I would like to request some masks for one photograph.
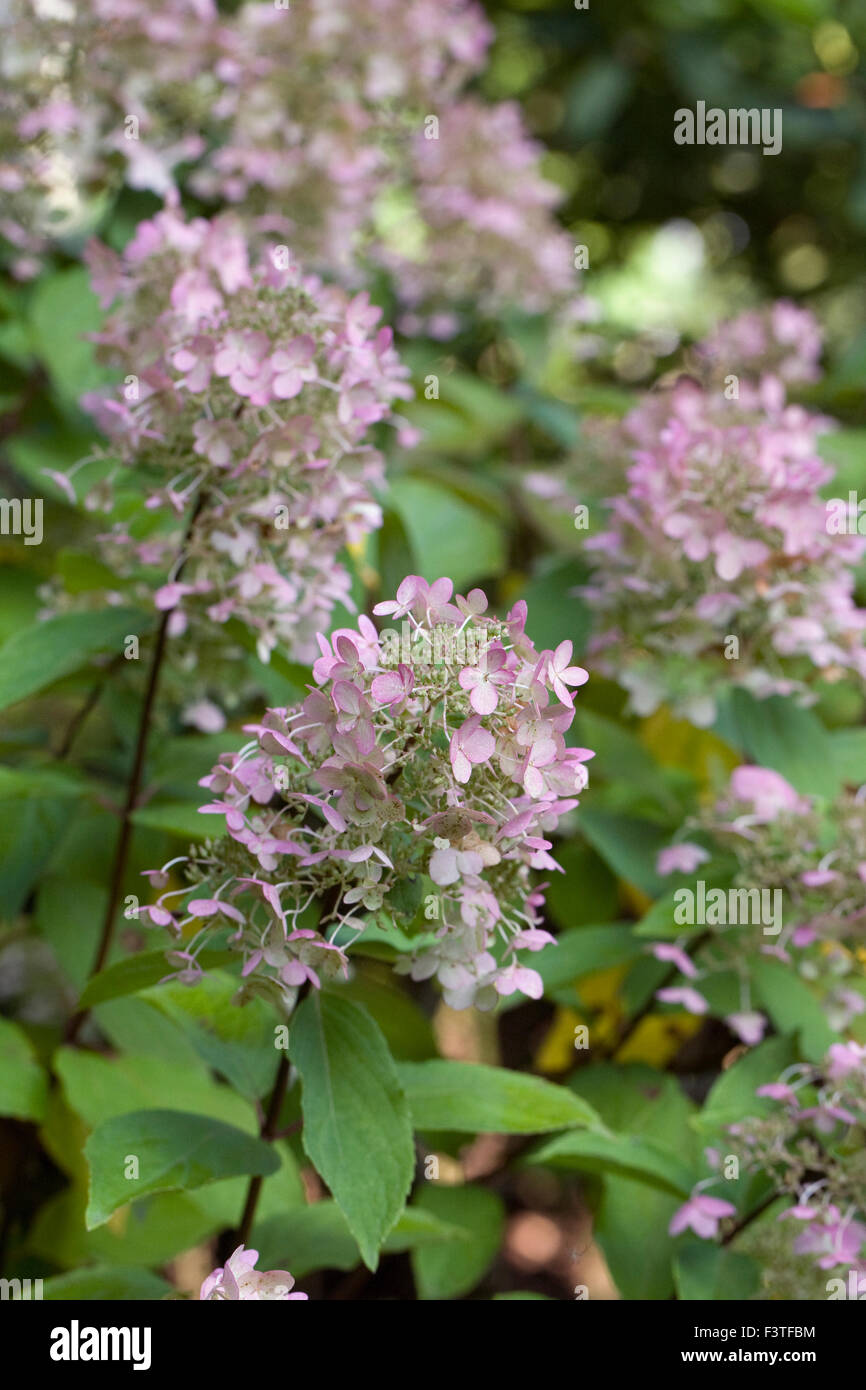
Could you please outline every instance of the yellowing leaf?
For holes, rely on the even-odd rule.
[[[676,1054],[684,1042],[696,1033],[702,1021],[693,1015],[684,1013],[671,1015],[651,1015],[642,1020],[633,1033],[616,1053],[617,1063],[642,1062],[663,1069]]]
[[[640,741],[662,766],[683,767],[696,776],[702,791],[708,790],[712,784],[714,774],[731,772],[741,760],[735,751],[714,733],[697,727],[684,720],[676,719],[667,707],[663,707],[642,721],[639,733]]]
[[[544,1074],[560,1074],[571,1069],[575,1061],[574,1040],[574,1029],[586,1021],[577,1012],[568,1008],[561,1007],[556,1010],[552,1023],[541,1043],[533,1060],[534,1069]]]

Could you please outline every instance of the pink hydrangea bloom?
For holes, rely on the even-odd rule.
[[[141,543],[130,538],[122,522],[104,540],[106,556],[120,574],[185,562],[182,581],[172,578],[156,591],[157,608],[172,612],[171,633],[182,638],[194,661],[198,631],[205,624],[210,645],[230,645],[238,623],[253,632],[258,657],[265,662],[276,647],[304,662],[317,656],[316,635],[338,602],[351,607],[350,576],[337,557],[381,523],[381,511],[370,490],[383,482],[383,459],[367,438],[372,423],[394,420],[393,403],[413,395],[387,329],[378,326],[380,312],[363,293],[353,298],[295,269],[282,270],[267,251],[252,265],[240,226],[230,217],[189,222],[168,210],[140,226],[122,258],[116,256],[111,283],[115,304],[98,338],[101,355],[125,374],[119,396],[91,395],[86,401],[126,466],[163,478],[147,504],[163,523]],[[102,248],[97,261],[103,269],[109,253]]]
[[[419,981],[436,975],[451,1007],[489,1007],[516,990],[539,998],[542,978],[519,955],[541,949],[552,940],[540,926],[543,894],[533,880],[534,871],[559,871],[549,836],[561,816],[578,805],[592,751],[565,745],[575,709],[556,698],[563,671],[552,651],[537,651],[524,630],[525,613],[502,620],[488,613],[485,595],[455,596],[447,578],[428,583],[414,575],[400,585],[397,598],[377,605],[382,617],[412,616],[413,666],[390,659],[401,650],[366,620],[321,642],[314,687],[295,709],[272,709],[246,731],[254,738],[239,754],[226,755],[203,781],[212,799],[201,810],[224,821],[227,836],[191,862],[200,885],[188,892],[183,910],[171,892],[145,911],[161,913],[185,939],[186,950],[195,957],[213,928],[232,926],[231,944],[244,955],[244,980],[291,1005],[299,984],[346,971],[346,950],[371,922],[398,925],[414,939],[395,967]],[[466,685],[467,653],[501,652],[496,706],[484,715],[474,711]],[[422,884],[426,875],[438,890],[419,919],[419,899],[406,894],[406,884]],[[300,925],[301,915],[313,900],[327,905],[316,929]]]
[[[723,375],[730,371],[756,376],[770,373],[788,382],[813,382],[820,377],[820,361],[823,345],[820,326],[811,312],[786,299],[761,309],[748,311],[731,320],[722,323],[699,344],[698,355]]]
[[[798,794],[786,779],[772,769],[751,765],[741,765],[732,772],[730,782],[730,795],[733,801],[748,805],[750,817],[756,821],[774,821],[781,812],[801,814],[809,809],[809,801]]]
[[[180,180],[204,202],[231,206],[250,232],[262,224],[311,266],[356,285],[372,266],[390,272],[399,297],[411,308],[404,320],[437,336],[452,336],[459,323],[454,304],[496,308],[507,302],[544,310],[574,287],[571,245],[552,215],[560,191],[540,175],[540,150],[528,138],[516,104],[487,105],[463,91],[483,66],[493,30],[475,0],[307,0],[302,4],[251,4],[219,9],[213,0],[83,0],[46,10],[25,0],[11,0],[4,99],[0,113],[0,170],[8,207],[1,231],[16,251],[15,273],[31,276],[54,236],[76,233],[96,214],[92,190],[114,189],[120,175],[128,185],[176,202]],[[272,358],[278,399],[294,398],[311,363],[303,350],[286,341]],[[213,292],[196,271],[185,276],[185,293],[205,306]],[[62,202],[56,187],[58,166],[73,186]],[[225,260],[226,281],[236,278],[236,264]],[[244,395],[243,371],[237,371],[233,387]],[[111,269],[100,276],[111,299]]]
[[[702,863],[708,861],[711,857],[707,851],[700,846],[687,842],[681,842],[666,848],[659,853],[656,864],[657,873],[663,876],[676,872],[690,874]]]
[[[258,1259],[258,1252],[240,1245],[233,1253],[224,1266],[214,1270],[203,1282],[199,1297],[200,1301],[289,1301],[308,1300],[308,1295],[301,1292],[291,1292],[295,1282],[291,1274],[282,1270],[258,1271],[254,1268]]]
[[[688,1012],[695,1015],[701,1015],[707,1013],[709,1009],[709,1005],[704,997],[696,990],[687,986],[676,986],[659,989],[655,995],[661,1002],[680,1005]]]
[[[631,458],[623,491],[610,500],[610,526],[585,541],[596,568],[585,594],[600,622],[593,646],[606,672],[627,688],[636,713],[649,715],[665,701],[698,726],[714,722],[718,685],[740,685],[758,697],[787,693],[807,701],[814,676],[866,678],[866,614],[854,601],[855,567],[866,550],[866,537],[830,534],[821,489],[833,476],[816,442],[829,423],[786,401],[781,380],[767,376],[758,381],[740,380],[738,398],[729,400],[716,385],[683,377],[671,388],[650,393],[622,424],[622,445]],[[739,637],[735,660],[727,649],[730,634]]]
[[[718,1234],[720,1221],[726,1217],[735,1215],[736,1209],[730,1202],[701,1192],[695,1191],[687,1202],[682,1205],[674,1214],[669,1224],[669,1234],[675,1236],[690,1228],[695,1234],[703,1239],[715,1239]]]
[[[759,1119],[751,1118],[728,1127],[728,1135],[747,1172],[768,1175],[778,1195],[787,1197],[789,1203],[777,1219],[805,1224],[792,1243],[792,1253],[814,1255],[818,1269],[827,1270],[842,1265],[859,1267],[866,1251],[866,1196],[858,1169],[860,1150],[849,1142],[866,1123],[866,1047],[853,1044],[833,1044],[822,1065],[799,1063],[788,1068],[777,1081],[760,1086],[757,1095],[780,1103]],[[801,1105],[798,1091],[802,1089],[810,1100],[817,1094],[817,1104]]]

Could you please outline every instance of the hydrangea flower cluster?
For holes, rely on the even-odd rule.
[[[584,590],[602,625],[593,647],[605,669],[629,690],[633,710],[644,716],[668,701],[679,714],[702,726],[712,724],[716,713],[715,691],[721,682],[744,687],[760,698],[777,692],[809,701],[809,681],[818,673],[829,681],[850,673],[866,678],[866,613],[855,605],[853,568],[866,550],[862,537],[829,535],[820,489],[834,474],[817,453],[816,438],[824,423],[786,400],[780,380],[767,376],[757,384],[741,381],[737,401],[682,377],[672,389],[652,393],[623,423],[633,453],[625,493],[610,500],[610,526],[585,541],[597,564],[591,584]]]
[[[695,349],[696,364],[702,373],[713,375],[733,373],[755,379],[769,374],[787,383],[809,383],[819,379],[823,342],[820,326],[811,311],[786,300],[780,300],[768,306],[748,311],[717,326]]]
[[[176,166],[201,158],[207,144],[204,134],[218,89],[213,70],[219,54],[217,12],[212,0],[154,0],[145,7],[129,0],[9,0],[0,70],[0,187],[5,197],[0,233],[13,250],[12,271],[23,280],[39,272],[41,254],[55,241],[86,236],[105,209],[105,200],[124,180],[131,188],[150,191],[161,197],[174,193]]]
[[[653,953],[678,968],[684,983],[662,991],[663,996],[700,1015],[710,1008],[702,990],[712,994],[712,978],[732,969],[740,979],[741,1006],[727,1017],[728,1025],[749,1045],[761,1040],[767,1021],[750,1000],[750,981],[756,952],[792,968],[818,992],[831,1027],[841,1031],[866,1010],[866,996],[855,987],[866,957],[866,790],[843,791],[829,803],[801,796],[777,771],[746,764],[733,770],[728,788],[713,806],[687,824],[677,842],[660,853],[656,869],[663,875],[678,874],[677,884],[694,886],[694,874],[705,875],[712,887],[705,891],[705,931],[682,934],[676,941],[657,943]],[[713,892],[727,897],[721,911],[716,910]],[[728,904],[737,903],[737,921]]]
[[[549,215],[558,193],[539,173],[537,148],[526,138],[516,107],[486,105],[462,90],[483,64],[493,31],[475,0],[309,0],[289,6],[247,3],[231,15],[219,14],[213,0],[157,0],[143,8],[132,0],[39,0],[19,7],[4,64],[7,92],[0,105],[0,184],[12,202],[1,231],[17,251],[17,274],[32,274],[53,227],[61,235],[87,220],[86,201],[121,182],[174,199],[179,166],[191,166],[186,183],[200,198],[233,206],[250,224],[262,214],[310,267],[343,275],[357,286],[361,265],[389,266],[410,303],[437,309],[427,327],[443,332],[451,303],[483,301],[492,306],[513,298],[531,308],[546,308],[573,284],[570,243]]]
[[[769,1114],[730,1126],[727,1132],[747,1171],[767,1174],[779,1194],[791,1203],[778,1216],[795,1230],[792,1253],[814,1256],[818,1269],[828,1272],[842,1267],[866,1275],[866,1148],[863,1141],[866,1124],[866,1047],[853,1043],[833,1044],[820,1067],[797,1063],[786,1070],[777,1081],[759,1087],[757,1096],[774,1103]]]
[[[291,1292],[295,1282],[294,1277],[285,1270],[257,1271],[255,1267],[259,1257],[258,1252],[240,1245],[232,1254],[224,1266],[217,1268],[206,1278],[201,1287],[199,1301],[300,1301],[308,1299],[308,1295],[301,1292]]]
[[[481,309],[494,310],[499,302],[516,303],[531,311],[544,311],[555,297],[564,297],[575,282],[568,239],[556,228],[551,215],[561,196],[558,188],[540,175],[540,147],[526,136],[518,106],[509,102],[487,107],[469,97],[441,109],[437,140],[428,140],[423,132],[415,136],[413,151],[417,206],[424,229],[423,243],[414,257],[406,254],[405,230],[379,253],[407,306],[470,300]],[[435,332],[442,315],[427,323]],[[414,327],[412,319],[405,315],[401,326]],[[455,162],[459,160],[460,179],[455,180]]]
[[[525,631],[526,605],[519,601],[504,620],[489,615],[482,590],[455,597],[451,580],[409,576],[375,612],[402,624],[379,635],[369,617],[321,642],[309,695],[297,709],[271,709],[250,731],[255,739],[237,755],[225,755],[203,782],[213,798],[202,810],[224,820],[228,835],[193,856],[187,871],[195,886],[182,892],[183,908],[170,907],[171,889],[142,911],[142,919],[177,931],[185,946],[173,959],[185,979],[197,978],[197,954],[216,928],[231,930],[231,944],[243,953],[247,982],[292,1008],[299,985],[347,970],[346,948],[371,928],[398,953],[396,969],[418,981],[436,976],[451,1007],[492,1007],[499,997],[518,992],[539,998],[543,981],[521,958],[554,940],[540,925],[544,893],[531,872],[557,870],[549,836],[587,783],[588,750],[564,742],[574,716],[572,690],[586,681],[588,673],[571,663],[571,642],[538,653]],[[151,881],[166,889],[169,879],[162,870]]]
[[[97,339],[103,358],[126,374],[120,396],[94,395],[84,399],[123,462],[152,484],[144,523],[116,523],[105,544],[118,572],[128,573],[133,562],[164,577],[156,595],[156,606],[171,613],[171,635],[183,634],[194,615],[206,615],[212,629],[237,619],[256,634],[258,656],[266,661],[277,644],[305,661],[316,655],[315,632],[327,623],[335,603],[349,604],[350,575],[338,561],[339,552],[381,524],[381,512],[369,489],[383,479],[382,458],[367,440],[371,427],[392,417],[392,402],[413,394],[392,343],[391,329],[377,327],[381,312],[364,295],[349,296],[290,265],[284,246],[251,268],[246,240],[231,219],[186,221],[168,210],[140,226],[122,257],[98,245],[89,253],[95,287],[105,304],[116,303]],[[415,435],[403,421],[401,442],[413,443]]]

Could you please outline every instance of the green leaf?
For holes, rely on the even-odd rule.
[[[147,1270],[114,1266],[93,1266],[53,1277],[44,1282],[43,1296],[46,1301],[156,1301],[173,1292],[172,1286]]]
[[[76,402],[82,394],[110,380],[110,374],[96,362],[94,347],[84,335],[97,331],[102,325],[102,315],[98,301],[90,286],[90,276],[84,267],[78,266],[41,277],[37,282],[30,305],[29,315],[34,349],[42,361],[59,393],[70,402]]]
[[[668,890],[652,904],[634,929],[636,938],[671,939],[685,936],[691,931],[698,935],[703,929],[700,923],[692,924],[677,922],[675,914],[679,905],[676,900],[676,893],[686,887],[694,896],[696,880],[685,875],[677,874],[668,878]],[[717,888],[727,889],[731,885],[736,866],[733,860],[726,856],[702,866],[701,875],[708,891]]]
[[[805,981],[780,961],[765,957],[757,957],[751,963],[751,975],[756,989],[756,1001],[766,1009],[779,1032],[798,1036],[803,1054],[810,1062],[821,1063],[830,1046],[841,1041],[840,1036],[831,1029],[819,999],[814,995]]]
[[[774,1104],[771,1100],[756,1097],[757,1087],[777,1080],[786,1067],[797,1059],[797,1050],[792,1038],[773,1037],[752,1048],[719,1077],[709,1092],[703,1109],[692,1121],[702,1136],[714,1135],[729,1125],[750,1116],[760,1117],[771,1112]]]
[[[177,1024],[163,1015],[141,996],[127,996],[117,1000],[111,1000],[94,1007],[93,1016],[100,1029],[118,1051],[144,1058],[150,1063],[157,1061],[166,1066],[190,1069],[200,1075],[205,1074],[201,1061],[188,1037]]]
[[[85,986],[91,969],[106,910],[108,891],[106,881],[98,882],[89,877],[80,879],[57,863],[58,856],[54,855],[49,871],[42,876],[37,889],[35,923],[41,935],[49,944],[60,966],[71,984],[80,989]],[[116,837],[115,827],[111,825],[108,833]],[[64,839],[63,852],[68,847]]]
[[[115,1210],[147,1194],[178,1189],[189,1190],[233,1175],[268,1175],[280,1167],[280,1157],[268,1144],[226,1124],[201,1116],[173,1110],[145,1110],[117,1116],[96,1127],[84,1146],[90,1170],[90,1195],[85,1222],[89,1230],[107,1221]],[[138,1177],[126,1177],[132,1157],[137,1160]]]
[[[386,974],[372,973],[382,969],[377,964],[368,970],[365,962],[348,984],[343,982],[333,987],[345,997],[366,1009],[381,1029],[391,1055],[398,1061],[419,1061],[437,1056],[437,1050],[432,1027],[427,1016],[419,1007],[398,985],[399,978],[389,969]]]
[[[360,1250],[337,1203],[325,1200],[275,1217],[256,1225],[254,1232],[255,1247],[260,1250],[260,1267],[288,1267],[297,1279],[312,1270],[331,1269],[350,1270],[361,1262]],[[467,1234],[461,1227],[452,1225],[433,1214],[416,1207],[408,1207],[403,1212],[382,1246],[385,1253],[400,1253],[423,1245],[467,1239]]]
[[[747,760],[778,771],[800,792],[807,795],[834,795],[841,780],[831,735],[814,713],[778,695],[760,701],[739,687],[723,693],[719,700],[720,713],[713,730],[727,742],[742,752]]]
[[[545,557],[530,580],[522,586],[521,594],[528,606],[533,641],[539,651],[546,648],[553,649],[564,639],[573,641],[576,658],[584,651],[592,626],[592,616],[585,600],[574,592],[575,588],[586,580],[587,574],[583,561]]]
[[[223,1222],[205,1209],[199,1199],[200,1193],[167,1192],[154,1194],[133,1203],[124,1214],[86,1234],[87,1254],[101,1264],[134,1265],[150,1267],[163,1265],[185,1251],[193,1249],[218,1232]],[[243,1208],[245,1178],[227,1180],[234,1197],[230,1222],[234,1222]],[[83,1227],[86,1195],[78,1216],[79,1225]]]
[[[87,789],[80,779],[42,767],[35,769],[0,768],[0,920],[12,921],[23,906],[28,896],[68,832],[71,820],[71,803],[85,795]]]
[[[109,609],[98,612],[68,613],[16,632],[0,647],[0,710],[46,688],[84,665],[100,652],[121,652],[124,637],[130,634],[142,635],[152,626],[153,618],[135,609]]]
[[[168,802],[157,802],[133,811],[132,820],[134,825],[164,831],[186,841],[193,840],[203,840],[215,834],[214,817],[201,815],[198,801],[182,802],[172,801]]]
[[[79,798],[87,792],[87,785],[73,773],[68,773],[41,766],[24,768],[0,767],[0,801],[19,799],[30,795],[38,799],[66,800]]]
[[[258,1129],[254,1109],[229,1088],[214,1081],[205,1070],[175,1063],[168,1067],[160,1058],[128,1055],[110,1058],[65,1047],[56,1054],[54,1064],[70,1106],[91,1129],[135,1109],[162,1109],[172,1107],[221,1121],[252,1133]]]
[[[671,1262],[675,1246],[667,1230],[672,1217],[682,1200],[642,1182],[610,1174],[604,1180],[604,1191],[594,1226],[594,1234],[604,1253],[612,1277],[623,1300],[667,1301],[673,1291]]]
[[[547,993],[551,993],[585,975],[634,960],[642,954],[644,947],[635,940],[633,927],[629,924],[610,923],[603,925],[578,927],[560,934],[555,945],[547,946],[531,958],[531,965],[541,976]]]
[[[696,1108],[684,1093],[676,1078],[641,1063],[620,1065],[609,1062],[598,1062],[576,1070],[569,1079],[568,1086],[594,1106],[610,1129],[620,1134],[639,1135],[683,1160],[692,1161],[697,1155],[697,1145],[688,1123]]]
[[[310,1271],[327,1269],[350,1270],[360,1263],[360,1251],[342,1212],[335,1201],[324,1200],[255,1224],[253,1235],[255,1247],[260,1253],[261,1268],[288,1268],[295,1278],[301,1278]]]
[[[610,1136],[584,1131],[572,1131],[557,1137],[534,1152],[529,1159],[529,1163],[588,1172],[611,1173],[639,1179],[651,1186],[686,1197],[690,1194],[697,1176],[689,1165],[650,1140],[627,1134]]]
[[[276,1064],[275,1034],[276,1016],[264,1000],[254,997],[240,1008],[235,1001],[239,980],[223,972],[211,971],[191,986],[171,980],[143,993],[141,998],[179,1026],[189,1039],[198,1054],[209,1066],[222,1073],[241,1094],[251,1099],[257,1099],[272,1086]]]
[[[44,1116],[48,1092],[47,1076],[35,1057],[30,1041],[20,1027],[7,1019],[0,1018],[0,1115],[26,1120],[41,1120]]]
[[[387,507],[383,512],[382,526],[376,534],[375,541],[377,552],[377,565],[380,581],[380,588],[383,595],[393,596],[404,577],[415,570],[414,556],[406,529],[399,515]]]
[[[621,878],[654,897],[663,889],[663,882],[656,872],[655,865],[658,853],[668,842],[670,837],[664,830],[650,822],[625,815],[597,809],[590,810],[582,806],[578,817],[580,830],[614,872]]]
[[[745,1301],[757,1292],[760,1282],[760,1271],[755,1261],[749,1257],[707,1241],[697,1240],[682,1243],[677,1249],[674,1260],[674,1274],[678,1296],[681,1300],[696,1301]]]
[[[842,499],[847,506],[849,491],[857,491],[862,480],[864,465],[866,461],[866,429],[832,430],[822,435],[819,442],[818,451],[824,459],[834,467],[835,473],[833,480],[822,488],[822,495],[827,498]]]
[[[419,566],[419,573],[430,581],[447,574],[461,592],[467,583],[503,573],[507,558],[503,529],[490,515],[465,501],[454,492],[422,478],[406,476],[393,481],[390,495],[395,509],[403,521]]]
[[[590,1105],[565,1088],[539,1078],[497,1067],[445,1060],[433,1060],[419,1063],[404,1063],[397,1068],[409,1102],[414,1128],[424,1131],[450,1131],[474,1133],[538,1133],[579,1125],[604,1128],[599,1117]]]
[[[291,1028],[290,1051],[302,1079],[303,1143],[305,1151],[340,1206],[368,1267],[375,1270],[383,1241],[394,1226],[404,1206],[414,1173],[414,1149],[408,1108],[393,1060],[380,1030],[365,1011],[336,994],[315,994],[301,1004]]]
[[[617,879],[592,846],[580,840],[570,840],[556,845],[556,859],[565,872],[552,875],[546,894],[546,909],[555,924],[564,929],[612,921],[617,913],[619,893]]]
[[[287,1141],[276,1141],[271,1146],[280,1158],[280,1167],[271,1175],[265,1178],[257,1207],[257,1220],[263,1221],[303,1208],[307,1201],[298,1160]],[[195,1199],[198,1206],[212,1217],[217,1228],[233,1228],[243,1207],[248,1184],[245,1178],[232,1178],[208,1186],[199,1190]]]
[[[451,1242],[427,1246],[415,1250],[412,1255],[412,1265],[419,1298],[425,1300],[458,1298],[471,1291],[483,1277],[499,1250],[504,1228],[504,1205],[498,1195],[480,1186],[470,1185],[453,1187],[426,1185],[419,1193],[414,1205],[465,1231],[466,1235]]]
[[[859,787],[866,779],[866,727],[839,729],[831,735],[837,765],[840,769],[840,781],[852,787]]]
[[[156,950],[137,953],[106,968],[89,981],[79,1000],[79,1008],[86,1009],[103,1002],[137,993],[155,985],[170,972],[164,950]],[[202,951],[197,958],[204,971],[228,964],[237,958],[233,951]]]

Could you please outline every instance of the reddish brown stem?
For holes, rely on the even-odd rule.
[[[105,965],[112,944],[116,915],[126,870],[133,825],[132,817],[139,799],[153,712],[172,614],[170,610],[163,614],[158,630],[150,667],[146,692],[138,728],[134,758],[122,811],[120,828],[111,872],[107,906],[99,941],[89,979],[99,973]],[[179,556],[176,579],[182,574],[186,561],[186,551],[197,519],[207,499],[202,492],[197,499],[186,528]],[[76,1012],[69,1021],[64,1040],[70,1044],[74,1043],[82,1025],[88,1016],[89,1008]]]
[[[274,1087],[259,1136],[268,1143],[275,1139],[278,1120],[287,1088],[290,1070],[288,1055],[285,1051],[281,1058]],[[264,1178],[260,1174],[250,1179],[243,1212],[238,1230],[238,1244],[246,1245],[250,1236]]]

